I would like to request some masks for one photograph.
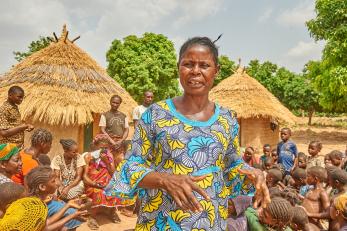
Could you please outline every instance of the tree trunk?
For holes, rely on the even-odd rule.
[[[314,109],[310,109],[308,112],[308,118],[309,116],[308,125],[310,126],[312,122],[312,118],[314,114],[315,110]]]

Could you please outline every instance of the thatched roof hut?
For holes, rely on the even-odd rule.
[[[91,139],[86,137],[88,133],[97,133],[97,125],[91,126],[92,122],[98,119],[99,114],[109,109],[109,100],[112,95],[117,94],[121,96],[124,101],[119,109],[130,116],[132,110],[137,104],[127,92],[114,80],[110,77],[102,67],[85,52],[74,43],[76,39],[69,40],[65,24],[60,38],[55,37],[49,46],[31,55],[16,65],[0,79],[0,99],[3,101],[7,96],[7,91],[10,86],[15,85],[21,86],[25,91],[25,98],[20,106],[23,120],[29,121],[33,123],[38,127],[47,127],[53,132],[55,141],[54,143],[58,142],[60,137],[72,137],[79,141],[81,148],[90,145],[85,142]]]
[[[233,110],[237,112],[240,125],[240,138],[241,146],[246,146],[250,145],[256,147],[261,150],[262,145],[268,143],[271,145],[275,145],[278,141],[279,137],[279,125],[273,131],[270,126],[270,123],[279,124],[292,124],[296,122],[296,117],[284,106],[280,102],[280,101],[255,79],[249,76],[246,72],[244,68],[238,68],[234,74],[221,82],[211,90],[210,97],[213,101],[217,102],[222,106]]]

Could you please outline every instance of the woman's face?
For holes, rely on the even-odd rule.
[[[41,149],[41,153],[44,154],[46,154],[51,150],[52,142],[47,142],[49,143],[44,143],[40,144]]]
[[[191,95],[208,95],[209,90],[212,88],[215,76],[217,75],[219,68],[215,62],[213,54],[208,47],[200,45],[193,45],[184,52],[182,57],[178,65],[179,71],[180,81],[185,93]]]
[[[65,155],[70,158],[74,158],[78,153],[78,149],[77,145],[73,145],[69,148],[71,149],[65,150]]]
[[[22,163],[21,158],[18,152],[17,154],[13,155],[8,161],[4,161],[3,164],[4,168],[5,166],[5,171],[13,175],[20,172],[22,168]]]

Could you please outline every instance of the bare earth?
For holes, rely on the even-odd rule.
[[[303,118],[301,124],[293,128],[293,133],[292,140],[297,144],[298,150],[307,154],[307,150],[309,142],[313,140],[320,140],[323,144],[323,148],[320,154],[322,157],[326,154],[333,150],[338,150],[343,151],[346,149],[347,141],[347,128],[341,128],[329,126],[332,121],[331,119],[318,119],[314,118],[312,122],[324,125],[324,127],[314,126],[310,126],[305,125],[307,118]],[[137,218],[131,218],[120,215],[122,222],[119,224],[115,224],[110,221],[105,217],[101,217],[98,220],[100,226],[99,231],[130,231],[134,229],[136,222]],[[79,231],[90,231],[86,224],[83,224],[80,228],[76,229]]]

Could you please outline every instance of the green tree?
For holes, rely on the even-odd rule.
[[[236,68],[235,62],[229,59],[227,56],[222,55],[218,58],[219,66],[220,64],[220,69],[218,74],[214,81],[214,86],[215,86],[219,83],[226,78],[231,76],[234,72]]]
[[[38,40],[34,41],[32,41],[28,47],[28,51],[24,52],[14,51],[13,53],[15,57],[14,58],[19,62],[21,61],[35,52],[40,50],[48,46],[53,39],[54,38],[40,36]]]
[[[316,18],[309,21],[306,24],[309,30],[310,34],[316,41],[321,40],[325,40],[326,42],[321,62],[315,63],[310,63],[308,70],[311,76],[315,87],[321,94],[319,102],[326,110],[338,112],[347,112],[347,27],[347,2],[339,0],[316,0],[315,9],[317,14]],[[318,75],[313,75],[314,72]]]
[[[173,44],[165,35],[150,33],[145,33],[141,38],[134,35],[127,36],[123,41],[118,40],[114,40],[110,48],[107,52],[106,56],[108,64],[107,67],[108,74],[118,82],[131,94],[134,99],[140,103],[142,99],[143,91],[150,90],[154,92],[156,100],[160,100],[177,95],[179,91],[178,86],[178,76],[175,49]]]

